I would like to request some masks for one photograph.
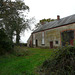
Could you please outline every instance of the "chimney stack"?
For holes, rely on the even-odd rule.
[[[57,20],[60,20],[60,16],[58,14],[57,16]]]

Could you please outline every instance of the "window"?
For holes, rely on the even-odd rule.
[[[58,44],[58,41],[55,41],[56,44]]]
[[[33,34],[33,45],[35,45],[35,34]]]
[[[42,44],[45,44],[44,39],[44,32],[42,32]]]

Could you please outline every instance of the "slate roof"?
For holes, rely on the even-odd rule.
[[[61,26],[73,23],[75,23],[75,14],[61,19],[60,20],[56,20],[51,22],[49,22],[43,25],[40,25],[33,33],[41,31],[48,29],[49,29]]]

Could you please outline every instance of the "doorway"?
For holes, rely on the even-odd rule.
[[[50,48],[53,48],[53,41],[50,41]]]
[[[32,42],[31,40],[29,46],[32,47]]]
[[[38,40],[36,38],[36,47],[38,47]]]

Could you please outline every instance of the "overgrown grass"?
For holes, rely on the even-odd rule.
[[[38,75],[36,71],[38,68],[46,59],[51,58],[52,60],[52,55],[54,54],[54,50],[52,49],[47,49],[33,48],[19,47],[15,47],[15,51],[14,52],[16,53],[11,54],[7,54],[3,56],[0,56],[0,75]]]

